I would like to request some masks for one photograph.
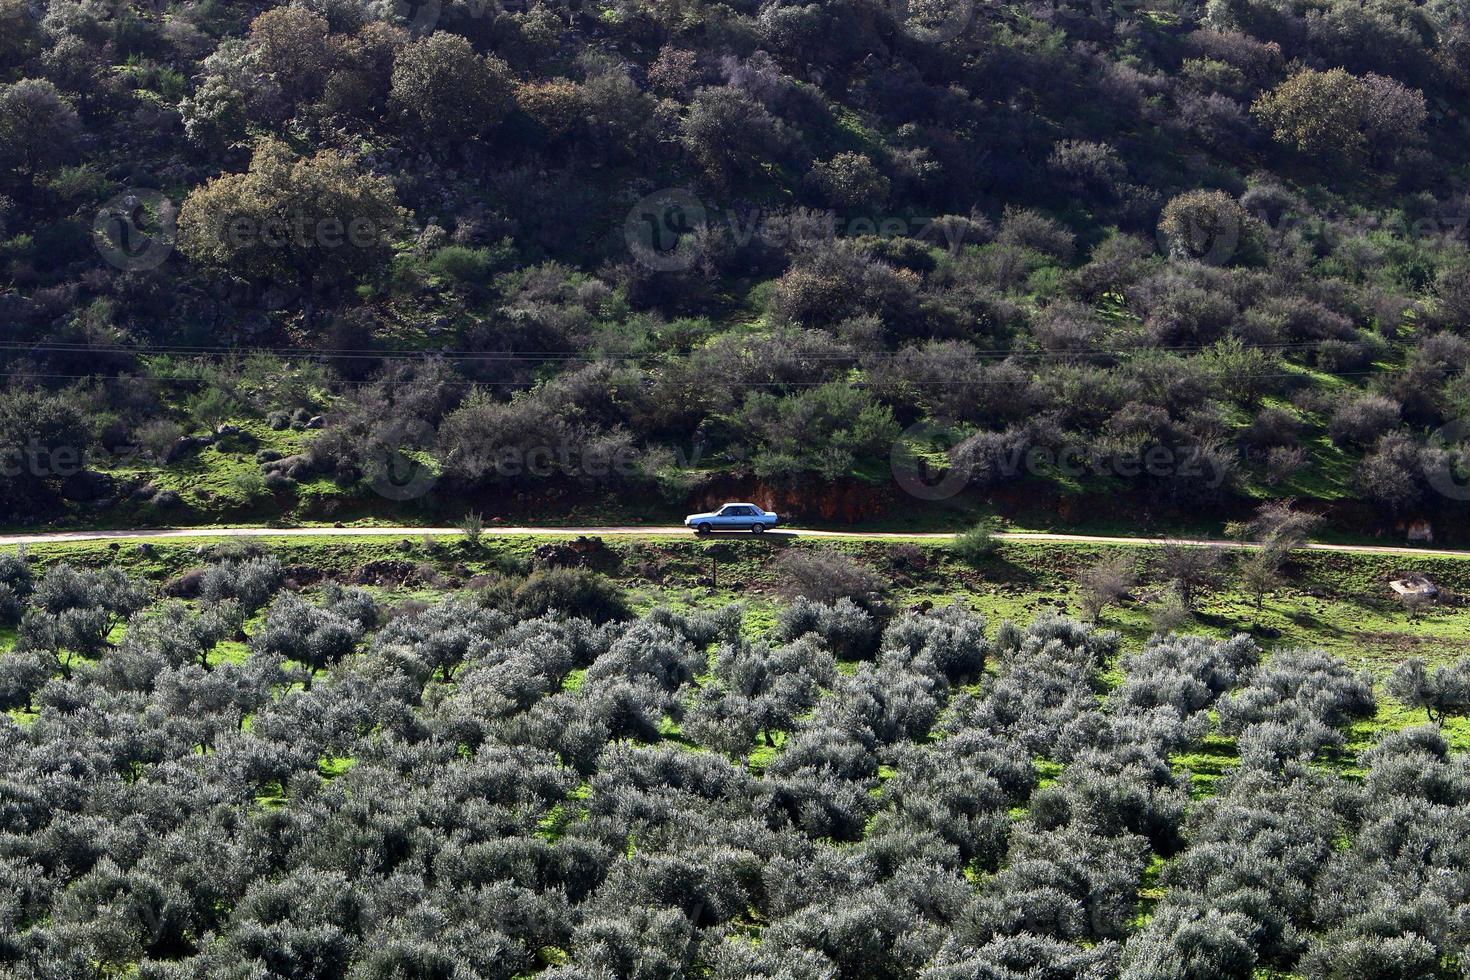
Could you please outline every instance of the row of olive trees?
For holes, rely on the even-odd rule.
[[[768,635],[752,639],[738,609],[593,618],[523,608],[500,588],[384,610],[363,591],[327,586],[311,597],[280,591],[283,570],[271,559],[229,558],[190,578],[198,600],[157,602],[135,613],[122,636],[46,674],[24,719],[0,718],[0,782],[8,802],[0,840],[0,964],[22,978],[93,971],[169,980],[247,969],[288,976],[517,976],[556,956],[555,976],[869,977],[1012,975],[1239,975],[1240,970],[1346,963],[1313,923],[1367,938],[1375,905],[1313,911],[1390,843],[1383,830],[1356,837],[1348,786],[1304,763],[1341,745],[1340,726],[1373,710],[1368,682],[1318,653],[1280,653],[1263,666],[1250,640],[1163,637],[1123,655],[1116,636],[1060,617],[995,628],[961,607],[880,620],[854,601],[795,601]],[[1169,764],[1213,729],[1239,740],[1243,765],[1214,802],[1190,806],[1187,780]],[[1407,779],[1435,805],[1457,798],[1458,763],[1402,763],[1385,747],[1381,820],[1399,819],[1391,801]],[[30,588],[59,612],[140,588],[117,573],[68,570],[43,574]],[[1138,892],[1155,857],[1169,859],[1161,908],[1142,932],[1133,927]],[[1453,943],[1453,920],[1420,902],[1413,931],[1431,945]],[[1407,891],[1418,879],[1407,865],[1384,881]],[[1102,670],[1116,663],[1123,681],[1108,692]],[[245,634],[243,658],[218,646]],[[27,642],[0,665],[26,658]]]
[[[1239,769],[1225,777],[1216,794],[1192,810],[1186,832],[1188,846],[1164,872],[1165,896],[1146,927],[1128,939],[1122,957],[1123,976],[1134,980],[1170,977],[1251,977],[1258,968],[1290,969],[1299,965],[1314,924],[1313,890],[1345,832],[1353,809],[1351,786],[1339,777],[1312,766],[1310,761],[1342,745],[1341,725],[1374,713],[1371,677],[1353,674],[1339,660],[1311,651],[1285,651],[1242,674],[1246,685],[1221,697],[1217,707],[1220,732],[1236,737],[1242,761]]]

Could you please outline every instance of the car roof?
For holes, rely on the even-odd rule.
[[[722,505],[721,510],[725,507],[736,506],[757,506],[746,502],[727,502],[726,504]]]

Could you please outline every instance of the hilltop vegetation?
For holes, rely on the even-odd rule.
[[[1350,516],[1360,529],[1460,514],[1460,425],[1470,411],[1470,256],[1465,245],[1463,106],[1470,95],[1470,32],[1456,3],[1218,0],[1201,5],[969,4],[887,7],[868,0],[808,4],[547,4],[512,10],[454,0],[412,6],[332,0],[266,5],[2,0],[0,4],[0,320],[6,324],[0,442],[12,452],[1,494],[11,521],[101,514],[153,522],[384,513],[438,485],[435,499],[514,504],[517,491],[560,511],[658,495],[674,511],[703,486],[823,486],[886,481],[894,452],[958,468],[965,501],[1018,499],[1012,485],[1077,499],[1123,492],[1156,522],[1231,513],[1241,499],[1283,496],[1366,503]],[[429,477],[394,483],[405,452]]]

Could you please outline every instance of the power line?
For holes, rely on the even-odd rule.
[[[952,385],[978,387],[1026,385],[1035,383],[1037,378],[1017,379],[908,380],[902,383],[921,388]],[[829,378],[824,380],[804,381],[723,381],[723,386],[743,389],[764,388],[820,387],[843,379]],[[1204,381],[1294,379],[1302,377],[1294,372],[1264,373],[1248,373],[1228,372],[1217,374],[1193,375],[1191,379]],[[451,379],[435,381],[442,386],[485,387],[495,386],[526,387],[527,381]],[[214,379],[188,376],[129,375],[126,379],[164,383],[213,383]],[[19,377],[52,380],[96,380],[99,376],[95,374],[26,373]],[[334,383],[339,385],[357,387],[379,385],[412,385],[421,383],[416,380],[379,379],[361,381],[345,380]],[[1382,377],[1402,372],[1389,370],[1385,371],[1319,372],[1331,377],[1348,378],[1374,376]],[[859,381],[856,386],[869,387],[869,382]]]
[[[477,351],[405,349],[320,351],[298,348],[246,348],[200,345],[104,345],[49,343],[39,345],[0,340],[0,350],[27,353],[72,353],[132,355],[171,354],[299,357],[304,360],[365,359],[411,359],[457,361],[561,361],[597,363],[612,360],[641,360],[661,358],[676,352],[661,351],[643,352],[592,349],[584,352],[550,351]],[[1054,349],[972,348],[969,352],[981,357],[1004,358],[1051,358],[1158,353],[1203,353],[1215,350],[1217,345],[1187,345],[1083,346]],[[821,362],[891,360],[911,356],[913,348],[900,351],[802,354],[802,360]],[[1288,352],[1312,350],[1321,346],[1319,341],[1248,345],[1244,351]],[[676,356],[689,356],[699,350]]]

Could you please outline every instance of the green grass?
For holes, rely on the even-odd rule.
[[[1216,781],[1238,763],[1239,758],[1234,739],[1215,733],[1210,733],[1197,750],[1187,753],[1178,753],[1170,758],[1171,765],[1176,772],[1188,775],[1192,798],[1198,799],[1212,794]]]

